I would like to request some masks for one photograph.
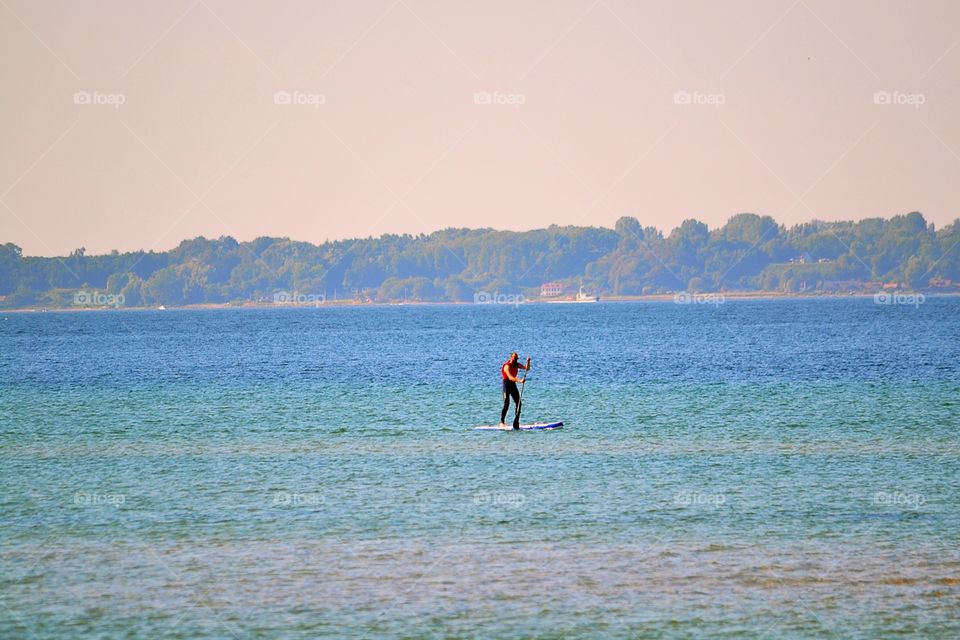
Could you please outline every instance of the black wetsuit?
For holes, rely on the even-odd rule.
[[[505,423],[506,415],[508,411],[511,397],[515,403],[513,404],[518,405],[520,401],[519,391],[516,382],[504,378],[502,387],[503,391],[503,404],[500,422],[501,424]]]

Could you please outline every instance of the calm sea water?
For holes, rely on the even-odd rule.
[[[506,638],[869,637],[957,638],[960,625],[960,298],[932,298],[917,306],[875,304],[869,299],[732,301],[722,304],[501,305],[88,313],[0,314],[0,638],[247,638],[502,637]],[[515,349],[535,363],[524,394],[525,421],[563,419],[563,431],[520,433],[471,431],[499,420],[499,365]]]

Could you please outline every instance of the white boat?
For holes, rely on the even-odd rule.
[[[582,284],[581,284],[575,300],[577,302],[599,302],[599,296],[591,294],[589,295],[585,293]]]
[[[582,283],[575,298],[571,299],[548,300],[547,303],[594,303],[599,302],[599,296],[585,293]]]

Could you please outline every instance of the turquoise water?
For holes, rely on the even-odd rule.
[[[870,299],[729,301],[724,304],[475,305],[0,315],[0,638],[244,638],[505,637],[509,638],[868,637],[956,638],[960,633],[960,298],[932,298],[917,306],[875,305]],[[469,427],[499,419],[498,366],[512,349],[535,360],[524,397],[524,421],[564,419],[565,430],[549,432],[474,432]]]

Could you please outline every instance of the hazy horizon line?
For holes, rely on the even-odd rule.
[[[437,228],[427,233],[408,233],[383,232],[379,235],[355,236],[339,238],[328,238],[322,241],[316,241],[294,239],[289,236],[259,235],[249,239],[241,240],[230,234],[215,236],[200,235],[183,238],[175,244],[165,249],[112,249],[105,252],[88,254],[92,256],[119,254],[154,253],[165,253],[174,250],[184,242],[197,239],[216,240],[222,238],[231,238],[239,244],[249,243],[262,238],[281,239],[318,246],[331,243],[367,240],[388,237],[428,237],[434,234],[449,230],[486,231],[521,234],[544,230],[552,227],[565,228],[587,228],[614,229],[616,225],[608,226],[601,224],[592,225],[563,224],[551,223],[550,225],[533,227],[526,229],[508,229],[493,227],[462,227],[452,226]],[[684,218],[680,225],[673,226],[669,231],[653,224],[645,224],[637,216],[625,214],[619,218],[632,218],[638,221],[643,229],[654,228],[666,238],[688,220],[694,220],[703,224],[711,231],[725,227],[734,217],[742,215],[754,215],[762,218],[769,217],[781,227],[792,228],[803,225],[817,223],[831,224],[858,223],[873,219],[888,221],[896,217],[918,212],[928,224],[936,229],[960,223],[960,215],[951,222],[937,227],[935,223],[927,219],[923,212],[918,210],[883,216],[870,215],[834,220],[815,218],[788,226],[776,219],[773,215],[744,211],[731,214],[723,224],[713,227],[695,217]],[[23,254],[23,257],[52,258],[62,258],[71,256],[72,252],[66,255],[44,254]],[[14,241],[7,241],[0,244],[11,243],[18,247]],[[74,250],[85,249],[83,244]]]

